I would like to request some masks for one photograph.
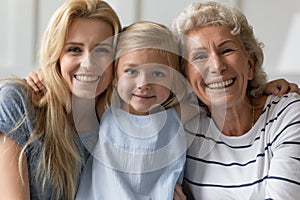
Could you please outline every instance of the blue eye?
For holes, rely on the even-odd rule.
[[[134,75],[138,74],[138,71],[134,69],[128,69],[124,71],[126,72],[125,73],[130,76],[134,76]]]
[[[198,54],[193,56],[193,60],[197,60],[202,61],[208,59],[209,55],[208,57],[208,54]]]
[[[157,71],[155,71],[151,74],[155,77],[165,77],[166,76],[163,72]]]

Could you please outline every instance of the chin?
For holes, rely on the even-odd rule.
[[[99,95],[99,94],[94,93],[96,92],[86,91],[74,91],[72,95],[74,95],[79,98],[86,99],[92,99]]]

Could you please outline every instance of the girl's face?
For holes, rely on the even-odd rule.
[[[99,20],[91,20],[79,18],[73,21],[69,30],[64,46],[63,50],[60,56],[60,68],[62,76],[66,82],[71,92],[78,97],[87,98],[93,98],[106,90],[111,82],[113,73],[112,71],[113,47],[113,41],[112,37],[113,33],[112,27],[106,22]]]
[[[224,27],[217,25],[212,25],[194,29],[187,34],[193,40],[190,40],[185,44],[188,52],[188,63],[186,67],[186,75],[196,94],[208,107],[215,106],[229,106],[236,105],[246,99],[246,89],[248,84],[248,80],[252,79],[254,75],[254,67],[251,56],[247,54],[239,37],[231,34],[230,30]]]
[[[167,100],[170,95],[170,91],[169,86],[171,81],[170,76],[171,70],[168,65],[168,62],[165,56],[155,50],[151,50],[139,50],[132,52],[126,54],[120,57],[117,67],[117,90],[119,95],[123,101],[122,105],[121,105],[124,110],[128,110],[130,113],[138,115],[146,115],[149,113],[150,109],[162,104]]]

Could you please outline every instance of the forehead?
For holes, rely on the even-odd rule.
[[[84,38],[87,40],[104,40],[112,36],[113,34],[113,30],[112,26],[108,23],[102,20],[98,19],[93,19],[77,18],[72,21],[72,22],[68,31],[67,38],[67,40],[70,39]]]
[[[204,47],[215,45],[213,46],[218,46],[222,44],[226,41],[230,41],[230,43],[237,45],[242,45],[242,44],[238,35],[235,35],[231,34],[231,30],[230,29],[220,25],[207,25],[207,26],[195,28],[188,32],[185,38],[185,46],[190,48],[193,47]]]
[[[165,65],[168,65],[167,53],[157,49],[141,49],[131,52],[127,53],[123,55],[119,58],[119,64],[126,63],[130,63],[136,65],[141,65],[145,64],[154,63]]]

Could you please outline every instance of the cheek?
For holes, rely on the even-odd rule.
[[[100,94],[110,86],[111,83],[112,85],[113,71],[112,66],[111,66],[107,68],[103,73],[101,77],[101,79],[98,84],[97,90],[99,94]]]
[[[170,89],[168,88],[162,87],[164,88],[159,89],[159,90],[161,93],[161,98],[162,102],[163,102],[168,99],[171,93]]]
[[[129,79],[127,79],[124,77],[116,81],[117,88],[117,91],[119,95],[123,100],[127,102],[129,99],[132,92],[135,87],[135,85],[133,81]]]
[[[72,69],[72,63],[69,58],[68,60],[66,57],[61,57],[59,61],[59,62],[60,69],[59,70],[62,76],[65,81],[70,82],[70,78]]]
[[[196,69],[192,66],[187,66],[186,71],[185,69],[186,76],[191,85],[193,85],[197,82],[203,79],[202,78],[200,71]]]

